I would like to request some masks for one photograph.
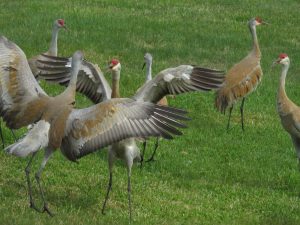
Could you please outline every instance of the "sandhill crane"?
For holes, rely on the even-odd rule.
[[[144,56],[144,59],[145,61],[143,65],[143,69],[146,65],[146,78],[145,82],[150,82],[148,81],[152,80],[152,66],[153,58],[151,54],[150,53],[146,53]],[[149,162],[154,160],[154,157],[156,153],[157,147],[158,149],[159,138],[156,138],[155,147],[154,145],[154,150],[150,157],[146,162]],[[168,106],[168,101],[165,95],[164,97],[157,102],[157,104],[164,105]],[[143,144],[143,156],[144,156],[147,143],[146,140],[145,140]]]
[[[261,54],[256,33],[256,26],[263,24],[268,24],[261,19],[261,18],[257,17],[251,19],[248,23],[249,28],[252,36],[253,45],[252,50],[247,56],[238,63],[233,66],[227,73],[225,78],[225,82],[222,88],[217,91],[215,102],[216,107],[220,112],[225,114],[226,109],[229,107],[229,114],[227,126],[227,131],[229,128],[230,120],[233,107],[237,100],[242,99],[242,102],[240,108],[241,118],[242,130],[244,130],[244,114],[243,112],[245,99],[247,95],[254,91],[260,82],[263,74],[261,68],[260,64]]]
[[[172,134],[177,134],[180,132],[175,128],[183,125],[177,121],[184,117],[180,115],[181,110],[171,108],[157,105],[145,102],[138,102],[132,99],[120,98],[112,100],[108,100],[102,103],[83,109],[74,109],[77,75],[83,59],[83,54],[79,51],[75,52],[72,58],[72,65],[71,78],[67,89],[61,94],[55,97],[49,97],[41,88],[35,79],[26,60],[26,56],[18,46],[4,37],[0,37],[0,89],[1,93],[0,102],[0,113],[9,128],[19,128],[29,124],[36,123],[24,138],[6,148],[5,151],[11,154],[21,157],[32,155],[25,169],[29,194],[30,206],[34,209],[40,212],[47,212],[50,216],[52,214],[45,199],[44,191],[40,183],[41,174],[51,156],[56,149],[60,148],[65,157],[71,161],[75,161],[80,158],[88,154],[111,144],[127,138],[136,137],[146,138],[152,136],[161,136],[168,139],[172,139]],[[32,197],[32,191],[30,177],[30,170],[32,161],[36,154],[41,148],[45,148],[45,155],[41,165],[35,176],[43,202],[43,209],[41,210],[36,207]]]
[[[39,70],[37,66],[37,61],[38,59],[42,60],[44,57],[44,55],[55,56],[57,56],[58,49],[57,44],[59,30],[62,28],[67,29],[65,22],[63,19],[58,19],[54,21],[52,29],[52,35],[49,50],[44,53],[40,54],[29,59],[28,62],[31,70],[35,77],[38,78]]]
[[[177,94],[190,91],[214,89],[221,85],[223,81],[222,72],[218,71],[183,65],[176,68],[171,68],[164,70],[168,73],[164,74],[163,71],[156,77],[156,81],[150,80],[144,84],[133,98],[141,102],[151,102],[155,103],[159,101],[152,101],[152,97],[158,97],[160,94],[160,99],[168,94]],[[127,166],[128,178],[128,189],[129,211],[129,216],[131,220],[131,184],[130,180],[131,174],[131,169],[133,162],[139,161],[143,160],[140,154],[140,150],[136,144],[135,139],[131,138],[132,139],[127,139],[121,142],[115,143],[109,147],[109,182],[105,200],[103,204],[102,213],[104,213],[105,208],[112,185],[112,169],[114,160],[116,157],[122,159]],[[112,98],[119,97],[119,84],[121,68],[119,60],[113,59],[109,66],[112,72]],[[184,120],[186,112],[181,110],[176,112],[180,115],[178,118]],[[184,128],[186,125],[177,123],[177,126]],[[181,132],[177,132],[176,135],[181,135]],[[161,93],[152,93],[155,91],[159,92]],[[151,96],[144,96],[148,94]],[[168,77],[164,77],[165,74]],[[154,87],[151,91],[150,89]]]
[[[281,53],[275,63],[283,65],[282,66],[282,70],[280,78],[279,87],[277,97],[277,110],[281,120],[281,123],[283,127],[290,135],[295,148],[299,164],[300,166],[300,107],[298,106],[293,102],[289,99],[285,91],[285,81],[287,74],[289,68],[290,62],[288,55],[284,53]]]
[[[219,88],[224,80],[224,72],[186,65],[181,66],[167,69],[159,73],[155,78],[144,84],[133,98],[141,102],[149,102],[156,103],[166,95],[171,94],[178,94],[191,91],[208,91],[214,89]],[[135,139],[127,139],[120,142],[117,142],[110,146],[108,151],[109,171],[109,182],[105,199],[102,209],[102,214],[104,212],[112,185],[112,171],[115,158],[119,158],[123,160],[127,166],[128,180],[128,191],[129,211],[129,215],[131,219],[131,185],[130,181],[132,164],[136,161],[140,161],[141,158],[140,151],[136,144]],[[55,57],[51,57],[47,62],[41,62],[41,77],[47,77],[50,72],[54,80],[58,77],[57,80],[61,81],[70,76],[67,68],[64,76],[63,72],[63,66],[69,68],[69,63],[67,59],[63,64],[64,59]],[[121,64],[117,59],[112,59],[109,67],[112,73],[112,91],[105,94],[105,92],[109,88],[103,89],[101,87],[101,92],[108,98],[110,92],[113,99],[120,97],[119,84],[121,68]],[[176,118],[184,120],[186,112],[178,109],[175,111],[178,114]],[[176,126],[184,128],[184,124],[176,123]],[[167,113],[164,117],[169,115]],[[178,132],[175,134],[182,134]],[[86,70],[84,67],[82,70]]]

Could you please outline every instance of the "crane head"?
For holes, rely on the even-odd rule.
[[[272,66],[273,68],[276,64],[280,64],[285,65],[289,64],[290,61],[288,55],[285,53],[280,53],[277,59],[273,62]]]
[[[67,27],[66,27],[64,19],[58,19],[55,21],[55,25],[59,28],[63,28],[67,30]]]
[[[144,58],[145,61],[143,65],[142,70],[143,70],[146,64],[152,64],[152,59],[153,61],[152,55],[149,53],[145,53]]]
[[[121,65],[119,61],[116,59],[112,59],[109,64],[108,67],[109,70],[113,71],[117,71],[121,69]]]
[[[74,63],[79,63],[81,64],[84,59],[84,53],[81,51],[78,50],[73,54],[72,59],[72,66],[76,64]]]
[[[256,18],[252,18],[249,22],[249,24],[254,26],[265,25],[270,24],[262,20],[262,18],[258,17],[254,17]]]
[[[289,58],[287,54],[286,53],[282,53],[280,54],[279,55],[277,61],[278,64],[285,64],[289,63]]]

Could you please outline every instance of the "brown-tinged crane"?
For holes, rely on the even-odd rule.
[[[287,54],[281,53],[278,58],[273,65],[278,64],[282,64],[282,69],[280,78],[278,91],[277,98],[277,109],[283,128],[289,133],[295,148],[299,164],[300,166],[300,107],[296,105],[293,101],[290,100],[286,93],[285,88],[285,82],[287,74],[290,64],[290,60]]]
[[[268,24],[261,19],[262,18],[257,17],[251,19],[248,23],[249,28],[252,36],[252,40],[253,44],[251,52],[243,59],[238,63],[233,66],[227,73],[225,77],[225,81],[223,86],[217,91],[215,101],[215,106],[220,112],[225,114],[226,109],[229,108],[229,114],[227,126],[227,131],[229,128],[232,110],[234,105],[238,100],[243,99],[240,107],[241,119],[242,130],[244,130],[244,106],[245,98],[252,92],[253,92],[261,81],[263,73],[260,64],[261,57],[261,53],[258,42],[256,31],[256,27],[262,24]]]

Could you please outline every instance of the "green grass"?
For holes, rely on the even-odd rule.
[[[122,96],[131,96],[144,81],[144,73],[141,69],[145,51],[152,52],[154,59],[154,73],[165,68],[187,63],[227,70],[247,54],[251,47],[250,35],[246,24],[251,17],[260,16],[272,25],[258,27],[257,31],[262,53],[263,81],[257,90],[245,100],[245,132],[241,132],[238,105],[233,113],[232,128],[228,134],[225,130],[227,119],[213,108],[214,93],[196,93],[180,96],[170,101],[172,106],[188,109],[193,120],[189,124],[189,129],[184,130],[184,135],[172,141],[161,141],[156,162],[147,164],[141,172],[135,165],[132,178],[133,192],[133,224],[300,224],[300,179],[295,152],[289,137],[283,130],[276,112],[275,101],[280,72],[280,68],[270,69],[272,61],[282,52],[288,53],[291,59],[291,66],[286,83],[288,96],[300,106],[300,55],[299,0],[276,0],[198,1],[194,0],[128,1],[112,0],[94,1],[90,0],[32,1],[0,1],[0,33],[19,45],[29,58],[48,49],[52,23],[56,18],[64,18],[71,32],[61,31],[59,37],[59,55],[69,56],[77,49],[84,50],[87,59],[98,64],[103,68],[112,57],[118,57],[122,64],[121,85],[127,88],[121,89]],[[28,159],[19,159],[0,152],[0,224],[128,224],[126,168],[119,161],[115,168],[113,189],[107,207],[107,215],[101,215],[101,205],[105,195],[108,173],[106,151],[99,151],[80,160],[79,164],[70,163],[58,151],[49,162],[42,177],[50,207],[56,216],[51,218],[45,214],[39,214],[29,208],[24,168]],[[43,87],[51,96],[61,92],[63,88],[42,83]],[[77,107],[85,107],[92,104],[81,95],[77,100]],[[8,142],[13,142],[10,132],[5,128],[5,137]],[[39,198],[35,184],[35,197]],[[36,162],[34,169],[38,168],[40,162]],[[24,128],[17,135],[24,133]]]

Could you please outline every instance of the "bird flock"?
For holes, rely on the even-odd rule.
[[[246,97],[255,90],[261,81],[263,73],[260,65],[261,55],[256,30],[257,26],[268,24],[260,18],[256,17],[248,22],[253,44],[249,54],[225,73],[219,70],[192,65],[180,65],[176,67],[165,69],[152,78],[152,66],[153,58],[149,52],[144,55],[146,70],[146,76],[145,83],[129,98],[122,98],[120,94],[121,64],[118,59],[112,59],[107,67],[112,76],[112,85],[107,81],[98,65],[84,60],[83,52],[77,51],[70,57],[58,57],[57,39],[59,30],[63,28],[67,30],[64,19],[59,19],[54,21],[50,46],[48,51],[28,60],[21,48],[4,36],[0,36],[0,114],[7,127],[11,130],[29,126],[27,134],[4,149],[5,152],[19,157],[30,157],[25,169],[30,207],[41,213],[46,212],[52,216],[41,181],[41,175],[48,161],[56,150],[60,150],[64,157],[73,162],[77,162],[83,156],[108,147],[108,158],[109,176],[106,195],[102,207],[102,213],[104,213],[112,186],[113,176],[113,165],[116,159],[122,159],[127,167],[129,218],[132,219],[131,198],[131,170],[134,162],[152,161],[158,146],[159,138],[173,139],[175,135],[183,135],[180,129],[187,128],[186,121],[190,120],[185,109],[180,109],[168,106],[167,95],[172,96],[185,93],[199,91],[204,92],[215,91],[215,108],[222,113],[229,111],[227,126],[227,132],[230,126],[231,113],[235,104],[240,100],[241,127],[244,132],[244,105]],[[300,163],[300,108],[287,97],[285,90],[285,81],[290,62],[287,54],[281,53],[273,65],[282,64],[282,70],[277,99],[277,108],[283,127],[291,136]],[[37,154],[43,148],[44,157],[35,177],[43,205],[40,209],[35,203],[30,175],[32,162]],[[39,80],[62,85],[67,88],[60,94],[51,98],[40,86]],[[76,92],[80,92],[93,102],[92,106],[80,109],[75,107]],[[147,138],[156,137],[155,148],[149,160],[144,160]],[[138,141],[143,141],[143,151],[139,150]],[[4,146],[2,131],[0,125],[0,135]]]

